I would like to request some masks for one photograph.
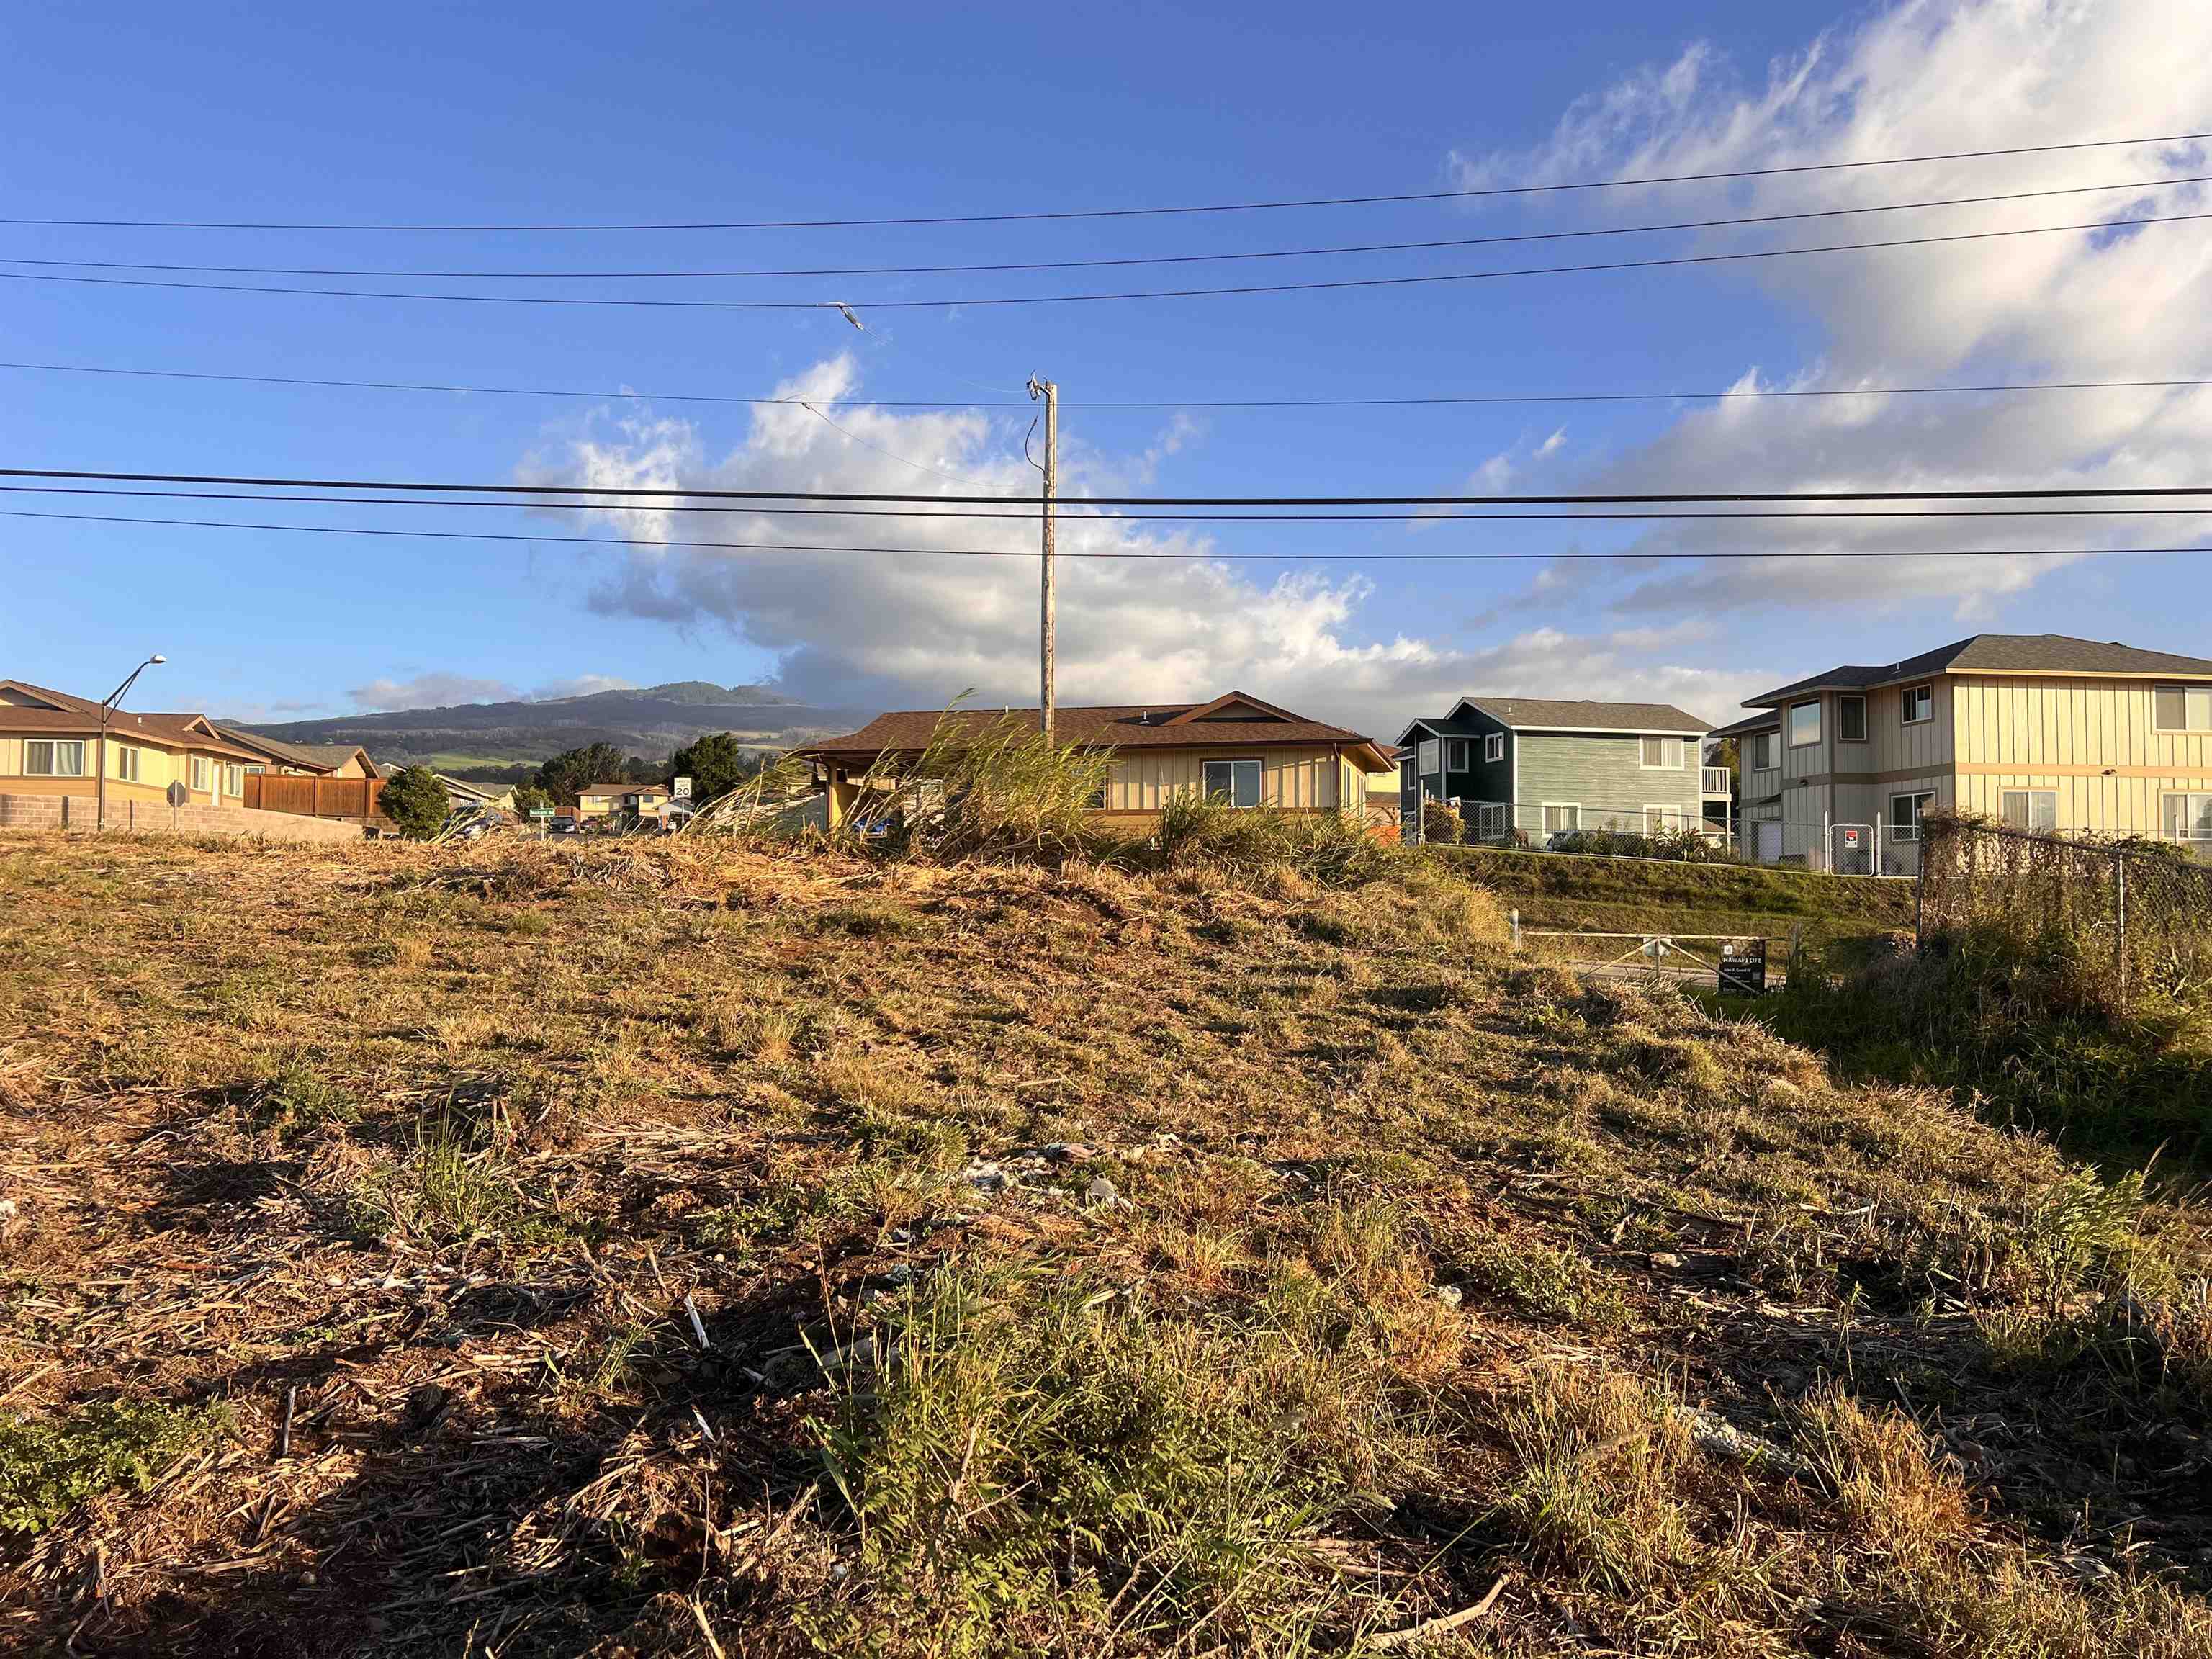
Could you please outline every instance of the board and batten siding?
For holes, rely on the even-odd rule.
[[[1262,764],[1261,805],[1267,807],[1300,810],[1334,810],[1348,799],[1354,808],[1364,807],[1364,786],[1355,798],[1342,792],[1342,775],[1351,769],[1328,748],[1224,747],[1148,752],[1141,749],[1122,750],[1113,763],[1104,787],[1104,811],[1158,813],[1178,792],[1198,793],[1202,787],[1202,763],[1206,760],[1259,758]]]
[[[1672,769],[1647,769],[1640,763],[1642,738],[1636,735],[1528,732],[1514,734],[1519,756],[1516,826],[1539,838],[1544,832],[1544,806],[1549,803],[1579,805],[1581,827],[1586,830],[1613,824],[1641,830],[1645,806],[1666,806],[1679,811],[1682,826],[1694,828],[1701,821],[1700,772],[1702,744],[1697,738],[1682,738],[1683,765]]]
[[[2154,722],[2154,682],[2045,677],[1976,677],[1956,681],[1958,794],[1962,809],[1997,817],[2004,789],[2051,790],[2057,795],[2058,828],[2098,834],[2160,833],[2163,793],[2212,791],[2212,733],[2159,732]]]

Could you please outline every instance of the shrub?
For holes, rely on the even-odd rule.
[[[1553,838],[1547,844],[1550,851],[1590,855],[1649,859],[1703,864],[1732,862],[1727,852],[1697,831],[1682,827],[1646,833],[1615,829],[1599,829],[1576,832]]]
[[[1248,877],[1288,870],[1330,885],[1356,884],[1396,868],[1407,855],[1370,835],[1361,819],[1346,813],[1235,808],[1188,790],[1171,796],[1162,812],[1157,842],[1158,858],[1170,867],[1212,866]]]
[[[380,810],[410,839],[427,839],[436,834],[449,816],[450,802],[444,787],[428,768],[410,765],[386,781],[380,798]]]
[[[1103,794],[1112,761],[1109,750],[1048,741],[1040,728],[1009,714],[991,718],[953,706],[940,714],[928,744],[918,757],[880,760],[861,782],[860,817],[884,827],[895,849],[954,858],[987,851],[1064,855],[1083,850],[1092,835],[1085,814]]]

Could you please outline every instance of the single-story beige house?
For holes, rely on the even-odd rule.
[[[357,744],[301,744],[266,737],[238,726],[224,725],[218,728],[223,736],[238,745],[254,750],[264,757],[261,764],[248,769],[249,774],[271,773],[282,775],[307,775],[353,779],[374,779],[382,775],[364,748]]]
[[[247,769],[267,764],[267,756],[235,740],[204,714],[193,713],[141,713],[125,709],[109,712],[106,719],[105,791],[112,810],[119,803],[165,803],[171,783],[183,784],[191,805],[241,805]],[[97,793],[100,770],[101,705],[97,702],[15,679],[0,679],[0,793],[90,798]]]
[[[1295,714],[1234,690],[1206,702],[1056,708],[1054,728],[1058,743],[1109,748],[1114,758],[1093,816],[1104,826],[1139,830],[1156,826],[1164,806],[1180,793],[1202,793],[1236,807],[1365,813],[1370,776],[1395,774],[1393,751],[1361,733]],[[830,828],[842,825],[854,811],[863,777],[885,759],[911,759],[925,751],[945,712],[912,709],[883,714],[854,733],[808,745],[797,752],[814,765],[817,786],[825,793]],[[958,709],[952,718],[978,731],[1006,718],[1036,725],[1037,709]]]

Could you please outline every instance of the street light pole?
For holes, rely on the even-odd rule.
[[[146,667],[165,663],[166,656],[155,653],[140,664],[100,704],[100,719],[96,755],[95,833],[104,832],[106,827],[105,790],[106,770],[106,736],[111,716],[119,707],[120,701]]]

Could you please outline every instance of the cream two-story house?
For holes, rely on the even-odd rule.
[[[1889,665],[1844,665],[1747,700],[1773,720],[1740,722],[1747,848],[1812,867],[1908,874],[1917,868],[1918,819],[1931,808],[1966,811],[2040,832],[2166,836],[2212,856],[2212,660],[2057,635],[1980,635]],[[1779,822],[1779,833],[1757,830],[1754,810]]]

